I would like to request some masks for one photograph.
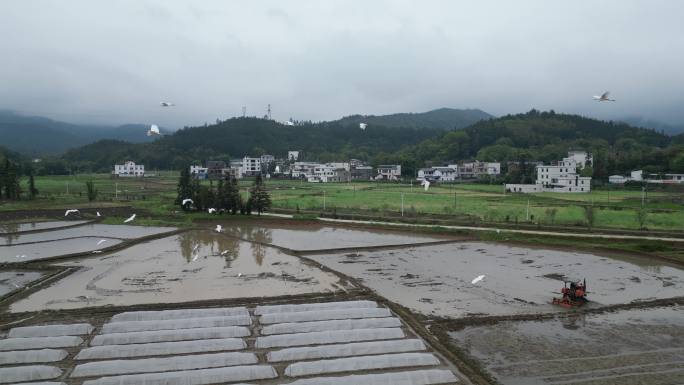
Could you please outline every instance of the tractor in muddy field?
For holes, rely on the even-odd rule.
[[[554,298],[552,303],[563,307],[570,308],[582,306],[584,304],[588,301],[586,297],[587,292],[586,279],[582,281],[568,281],[564,280],[564,286],[561,290],[562,298]]]

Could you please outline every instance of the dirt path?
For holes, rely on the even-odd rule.
[[[510,229],[490,227],[466,226],[444,225],[420,224],[412,224],[393,222],[373,221],[351,220],[324,218],[318,218],[318,220],[325,222],[372,225],[391,226],[432,228],[437,227],[446,229],[455,230],[486,231],[534,235],[541,235],[582,238],[617,239],[638,240],[648,240],[674,242],[680,242],[684,243],[684,238],[648,236],[623,235],[613,234],[589,233],[556,232],[546,231],[528,230]]]

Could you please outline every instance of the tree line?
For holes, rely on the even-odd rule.
[[[242,214],[250,214],[253,210],[260,214],[268,210],[271,206],[270,196],[263,182],[261,175],[257,176],[253,186],[249,189],[249,196],[247,200],[243,200],[236,177],[230,176],[217,180],[215,187],[212,179],[209,185],[202,184],[199,179],[191,177],[188,167],[184,167],[181,172],[177,188],[177,197],[174,204],[180,205],[183,210],[188,211],[192,210],[203,211],[214,209],[219,213]]]

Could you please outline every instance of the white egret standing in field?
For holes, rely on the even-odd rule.
[[[79,210],[77,209],[67,209],[65,213],[65,217],[69,215],[70,214],[74,213],[75,214],[79,213]]]
[[[134,214],[128,218],[125,221],[124,219],[124,223],[126,223],[130,222],[134,220],[136,216],[136,214]]]
[[[430,184],[431,183],[427,180],[424,180],[422,183],[422,184],[424,187],[424,191],[428,191]]]
[[[97,217],[101,217],[101,215],[99,211],[97,211],[96,214]]]
[[[479,276],[474,279],[473,279],[471,283],[474,284],[475,284],[481,281],[485,278],[485,275],[479,275]]]
[[[222,233],[222,227],[219,223],[219,225],[216,225],[215,231],[220,233],[221,231]]]
[[[182,206],[186,206],[187,203],[192,204],[194,203],[192,199],[188,198],[182,200]]]
[[[209,208],[208,211],[209,214],[212,214],[216,212],[217,210],[214,208]]]
[[[606,101],[610,101],[614,102],[617,100],[613,99],[610,99],[610,93],[611,92],[607,91],[602,94],[603,95],[597,96],[593,96],[593,99],[600,102]]]

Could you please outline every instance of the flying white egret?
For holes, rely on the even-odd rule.
[[[613,99],[610,99],[610,93],[611,92],[607,91],[602,94],[603,95],[597,96],[593,96],[593,99],[600,102],[606,101],[610,101],[614,102],[617,100]]]
[[[147,136],[160,135],[161,135],[158,126],[153,124],[153,126],[152,124],[147,132]]]
[[[65,213],[65,217],[69,215],[70,214],[75,213],[73,214],[79,213],[79,210],[77,209],[67,209]]]
[[[482,281],[485,277],[485,275],[480,275],[471,281],[472,284],[476,284],[477,282]]]
[[[101,244],[106,242],[109,240],[103,239],[102,239],[97,242],[97,246],[101,245]]]
[[[216,212],[217,210],[214,208],[209,208],[208,211],[209,214],[212,214]]]
[[[170,102],[160,102],[160,106],[163,107],[168,107],[175,106],[175,104]]]
[[[219,223],[219,225],[216,225],[215,231],[220,233],[221,231],[222,233],[222,227]]]
[[[359,127],[361,130],[365,130],[367,127],[367,123],[359,123]]]
[[[424,191],[428,191],[430,184],[431,183],[427,180],[424,180],[422,183],[422,184],[424,187]]]
[[[97,217],[101,217],[101,215],[99,211],[97,211],[96,214]]]
[[[187,203],[192,204],[194,203],[192,199],[188,198],[182,200],[182,206],[186,206]]]
[[[136,216],[136,214],[133,214],[133,215],[125,220],[124,223],[126,223],[130,222],[134,220]]]

